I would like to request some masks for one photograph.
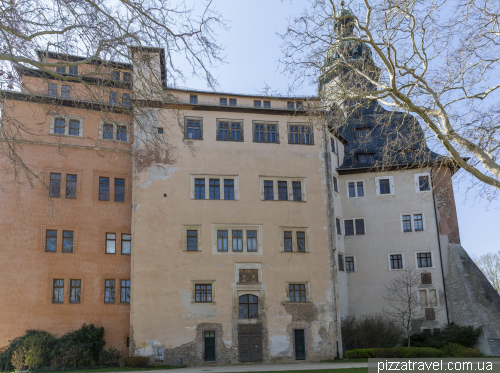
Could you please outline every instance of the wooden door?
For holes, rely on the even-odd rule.
[[[305,354],[305,339],[304,330],[302,329],[296,329],[294,330],[295,356],[296,360],[305,360],[306,355]]]
[[[246,362],[259,361],[263,361],[262,334],[262,326],[259,324],[242,324],[238,326],[238,343],[239,361]]]
[[[208,362],[212,361],[216,361],[216,353],[215,348],[216,344],[215,337],[215,331],[205,331],[204,334],[204,361]]]

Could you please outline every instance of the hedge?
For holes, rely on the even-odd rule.
[[[149,357],[139,356],[133,356],[129,357],[125,357],[120,359],[120,367],[147,367],[149,364]]]
[[[351,350],[346,352],[346,358],[350,359],[371,358],[417,358],[432,357],[432,358],[445,356],[443,351],[438,349],[423,347],[398,347],[400,348],[386,349],[359,349]]]

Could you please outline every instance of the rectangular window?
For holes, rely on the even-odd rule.
[[[423,231],[423,221],[422,214],[415,214],[413,215],[414,219],[414,230],[417,231]]]
[[[349,182],[348,185],[349,197],[351,198],[355,197],[355,183],[353,182]]]
[[[363,219],[355,219],[356,233],[356,235],[360,235],[365,234],[365,230],[364,221]]]
[[[131,235],[129,234],[122,234],[121,237],[121,254],[124,255],[130,255],[131,253]]]
[[[331,147],[331,151],[335,153],[335,142],[334,138],[330,138]]]
[[[50,173],[50,177],[49,196],[52,197],[60,197],[61,179],[61,174],[57,173]]]
[[[345,220],[344,222],[345,228],[344,226],[344,231],[346,236],[350,235],[354,235],[354,233],[353,220]]]
[[[231,126],[231,140],[234,141],[240,141],[242,140],[242,136],[241,129],[242,131],[241,124],[242,123],[233,123],[232,121]]]
[[[380,194],[390,194],[390,180],[388,179],[380,179],[379,182],[380,190]]]
[[[66,177],[66,198],[73,199],[77,198],[76,197],[77,187],[77,175],[73,175],[67,174]]]
[[[289,284],[289,294],[290,302],[306,302],[306,288],[305,284]]]
[[[364,189],[363,182],[358,182],[356,183],[357,187],[357,197],[363,197],[364,195]]]
[[[430,187],[429,176],[419,176],[419,190],[422,191],[429,191],[430,189]]]
[[[81,280],[72,280],[74,279],[70,280],[70,303],[80,303],[81,289]]]
[[[114,233],[106,233],[106,244],[105,253],[108,254],[115,254],[116,252],[116,234]]]
[[[259,100],[254,100],[254,107],[256,108],[260,108],[261,106],[261,101]]]
[[[292,101],[288,101],[287,104],[287,109],[292,110],[294,110],[294,102]]]
[[[207,302],[212,302],[212,285],[210,284],[195,284],[195,302],[202,302],[200,303]]]
[[[298,110],[302,110],[303,108],[303,103],[301,102],[296,102],[296,109]]]
[[[218,251],[221,252],[227,252],[228,250],[228,231],[226,230],[219,230],[217,231],[218,241]]]
[[[346,257],[345,260],[345,269],[347,272],[354,271],[354,257]]]
[[[289,144],[314,144],[312,133],[312,126],[308,125],[289,125]]]
[[[187,233],[187,251],[197,251],[198,249],[198,231],[196,230],[188,230]]]
[[[109,177],[99,177],[99,200],[104,201],[109,201],[110,190],[109,185]]]
[[[57,97],[57,84],[50,84],[49,82],[48,87],[48,95],[52,97]]]
[[[113,71],[112,74],[112,80],[119,81],[120,79],[120,71]]]
[[[129,107],[130,105],[130,94],[126,93],[123,93],[122,96],[122,105],[125,106]]]
[[[80,122],[77,120],[70,120],[69,135],[75,136],[79,136]]]
[[[268,123],[254,123],[254,142],[262,142],[275,143],[279,141],[277,130],[277,125]]]
[[[305,232],[297,232],[297,251],[300,252],[305,252]]]
[[[220,105],[223,106],[227,106],[227,98],[220,98]]]
[[[190,103],[192,104],[196,104],[198,103],[198,99],[197,101],[198,98],[197,95],[190,95]]]
[[[229,99],[229,106],[237,106],[237,100],[235,99]]]
[[[270,143],[275,143],[276,141],[276,125],[267,124],[267,142]]]
[[[300,134],[299,130],[299,126],[290,126],[290,136],[289,143],[298,144],[299,142]]]
[[[120,303],[130,303],[130,290],[131,284],[130,280],[121,280],[121,284]]]
[[[403,224],[403,231],[406,232],[412,232],[411,219],[411,215],[404,215],[402,216]]]
[[[263,124],[256,124],[255,127],[255,133],[254,138],[256,142],[265,142],[265,125]]]
[[[358,154],[358,159],[359,163],[365,164],[366,163],[374,163],[374,155],[368,154],[360,154],[359,156]]]
[[[126,82],[131,82],[131,73],[125,72],[123,74],[123,81]]]
[[[288,200],[287,182],[285,181],[278,181],[278,200]]]
[[[229,139],[229,123],[227,122],[219,122],[219,140],[224,141],[228,141]]]
[[[292,246],[292,232],[284,232],[284,251],[287,252],[291,252],[293,251]]]
[[[271,102],[269,101],[265,101],[263,102],[264,104],[264,108],[271,108]]]
[[[104,302],[107,303],[115,303],[115,280],[105,280],[105,289]]]
[[[103,139],[113,140],[113,124],[104,124],[103,127]]]
[[[334,176],[333,177],[333,185],[334,191],[338,193],[339,192],[338,187],[338,178]]]
[[[357,129],[356,130],[356,137],[359,138],[364,138],[368,137],[369,133],[369,129],[365,128],[359,128]]]
[[[62,85],[61,93],[61,97],[66,98],[70,98],[70,86],[66,85]]]
[[[250,252],[256,252],[258,251],[257,242],[257,231],[255,230],[248,230],[247,233],[247,251]]]
[[[312,139],[311,126],[301,126],[301,143],[304,144],[311,144],[313,143]]]
[[[339,271],[344,271],[344,263],[343,254],[340,254],[339,252],[338,257],[338,265]]]
[[[201,139],[201,128],[200,121],[198,120],[187,120],[187,138],[190,139]]]
[[[336,230],[337,234],[341,235],[342,234],[341,231],[341,226],[340,219],[336,218]]]
[[[63,303],[64,295],[64,279],[54,279],[53,282],[53,303]]]
[[[118,125],[117,128],[117,133],[116,140],[126,142],[127,140],[127,127]]]
[[[428,253],[417,253],[417,267],[420,268],[428,267],[432,267],[432,263],[431,254],[430,252]]]
[[[45,250],[47,252],[56,252],[57,242],[57,230],[46,230]]]
[[[234,200],[234,180],[232,179],[224,179],[224,199],[227,200]]]
[[[390,255],[390,268],[393,269],[403,269],[403,267],[402,254],[393,254],[395,255]]]
[[[209,199],[214,200],[219,200],[220,198],[220,180],[218,179],[210,179],[209,182]]]
[[[74,234],[74,232],[72,231],[68,231],[64,230],[63,233],[63,241],[62,252],[71,253],[73,252]]]
[[[65,74],[66,72],[66,67],[64,66],[65,67],[61,66],[57,66],[56,68],[56,72],[59,73]]]
[[[205,199],[205,179],[197,179],[199,178],[195,179],[195,199]]]
[[[69,66],[69,74],[74,75],[78,75],[78,66]]]
[[[57,134],[65,134],[65,120],[61,118],[56,118],[55,120],[54,133]]]
[[[232,233],[232,250],[235,252],[242,252],[243,250],[243,231],[241,230],[233,230]]]
[[[296,181],[292,182],[293,196],[293,200],[296,201],[302,201],[302,192],[301,183],[300,181],[294,182]]]
[[[164,132],[164,131],[163,127],[158,127],[157,130],[158,135],[159,134],[163,134]]]
[[[264,200],[274,200],[273,183],[273,181],[264,181]]]
[[[117,94],[114,92],[110,92],[109,95],[109,103],[113,105],[116,105],[117,103]]]

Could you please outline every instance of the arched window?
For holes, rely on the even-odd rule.
[[[248,295],[243,295],[239,297],[239,319],[247,319],[258,318],[258,297],[253,295],[247,294]]]

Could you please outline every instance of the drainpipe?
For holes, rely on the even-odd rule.
[[[327,124],[324,127],[324,143],[325,165],[326,190],[327,200],[327,212],[328,222],[329,242],[331,257],[331,272],[333,292],[333,305],[335,317],[335,327],[336,343],[337,357],[344,355],[341,352],[342,347],[341,330],[339,327],[340,313],[338,302],[338,295],[336,279],[337,279],[337,275],[335,263],[336,263],[335,258],[336,248],[335,239],[336,235],[333,229],[335,219],[333,198],[331,193],[332,189],[331,158],[331,145],[329,141],[330,137]]]
[[[447,321],[447,324],[450,324],[448,307],[446,285],[444,271],[442,256],[442,251],[441,247],[439,231],[438,216],[437,214],[438,212],[435,193],[434,190],[434,182],[433,173],[435,166],[433,166],[430,173],[431,179],[431,184],[434,207],[437,236],[440,260],[441,271],[444,290],[445,305]]]

